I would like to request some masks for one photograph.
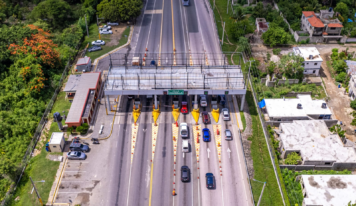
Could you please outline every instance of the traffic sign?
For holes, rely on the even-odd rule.
[[[208,91],[204,91],[204,95],[208,95]]]
[[[229,91],[225,91],[225,95],[228,95],[229,93]]]
[[[168,95],[184,95],[184,90],[168,90]]]

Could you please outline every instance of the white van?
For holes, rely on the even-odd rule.
[[[189,144],[188,140],[182,140],[182,152],[186,153],[189,152]]]
[[[180,126],[180,132],[181,136],[183,139],[188,138],[188,128],[187,123],[181,123]]]

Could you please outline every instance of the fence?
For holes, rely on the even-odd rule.
[[[51,111],[58,94],[60,92],[63,82],[66,77],[68,72],[71,67],[71,65],[75,59],[75,56],[77,55],[82,41],[80,41],[76,48],[76,53],[71,57],[70,57],[62,74],[61,78],[55,91],[51,99],[48,104],[46,109],[42,116],[42,117],[36,129],[32,139],[28,147],[19,167],[20,168],[22,168],[21,173],[19,176],[18,180],[17,180],[14,188],[13,185],[12,185],[1,204],[2,206],[7,205],[8,201],[12,198],[12,194],[16,189],[22,177],[28,163],[31,158],[33,152],[40,138],[41,134],[42,131],[48,120],[48,115]],[[85,56],[85,51],[82,55],[84,54]]]
[[[276,178],[279,188],[282,198],[284,206],[285,204],[286,206],[285,199],[282,189],[281,184],[277,170],[277,167],[279,164],[275,162],[275,157],[274,150],[272,146],[273,144],[271,139],[269,136],[267,128],[267,125],[264,120],[262,116],[262,113],[259,107],[258,106],[258,97],[254,89],[253,83],[251,79],[250,73],[248,73],[248,78],[251,88],[254,100],[256,106],[256,110],[258,111],[259,118],[262,125],[263,130],[267,145],[269,151],[270,157],[273,167]]]

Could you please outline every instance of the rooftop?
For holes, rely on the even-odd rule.
[[[297,99],[264,99],[265,101],[268,114],[271,117],[304,117],[310,115],[332,115],[331,111],[328,107],[326,108],[322,108],[322,103],[326,102],[322,100],[312,100],[311,96],[309,95],[297,95]],[[300,109],[296,108],[298,104],[302,104],[302,108]]]
[[[342,142],[340,138],[337,134],[332,134],[323,120],[294,120],[293,123],[281,123],[280,126],[281,133],[280,134],[280,138],[283,144],[284,149],[288,151],[300,151],[300,154],[304,161],[329,161],[356,163],[356,152],[354,147],[345,147]]]
[[[307,196],[304,199],[304,205],[321,205],[326,206],[347,205],[351,200],[351,204],[356,203],[355,197],[356,191],[356,175],[302,175],[302,179]]]
[[[295,54],[303,57],[305,61],[323,61],[317,48],[315,47],[294,47],[293,49]],[[310,55],[312,55],[312,58],[310,58]]]
[[[90,59],[91,58],[86,56],[82,58],[79,58],[76,65],[78,66],[79,65],[85,65],[89,63]]]
[[[73,101],[66,120],[66,123],[75,123],[80,122],[83,113],[85,108],[90,89],[96,89],[96,87],[99,81],[100,76],[100,72],[95,72],[97,73],[83,73],[81,76],[80,83],[77,87],[76,94]]]
[[[330,23],[329,22],[328,27],[342,27],[344,26],[338,23]]]
[[[356,61],[349,60],[345,60],[346,63],[348,67],[347,73],[350,74],[354,75],[355,73],[356,75]]]
[[[65,87],[63,91],[66,92],[76,92],[77,89],[80,83],[81,75],[70,75],[67,82]]]
[[[314,15],[312,16],[316,16],[315,15],[314,11],[304,11],[302,12],[306,18],[307,17]]]
[[[320,28],[324,28],[324,24],[323,23],[320,19],[315,16],[312,17],[308,19],[308,20],[311,25],[311,26]]]
[[[53,132],[50,139],[49,143],[52,144],[60,144],[64,136],[64,133],[62,132]]]

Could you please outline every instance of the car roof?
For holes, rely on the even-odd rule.
[[[209,129],[208,128],[204,128],[203,131],[209,131]]]
[[[206,173],[207,178],[209,176],[213,176],[213,174],[211,173]]]
[[[231,135],[231,131],[229,130],[225,130],[225,133],[227,133]]]
[[[181,126],[187,126],[187,123],[186,123],[182,122],[184,123],[180,123]]]
[[[189,169],[189,167],[187,166],[182,166],[181,169]]]
[[[201,113],[205,115],[206,114],[207,116],[208,112],[206,111],[204,111]]]

